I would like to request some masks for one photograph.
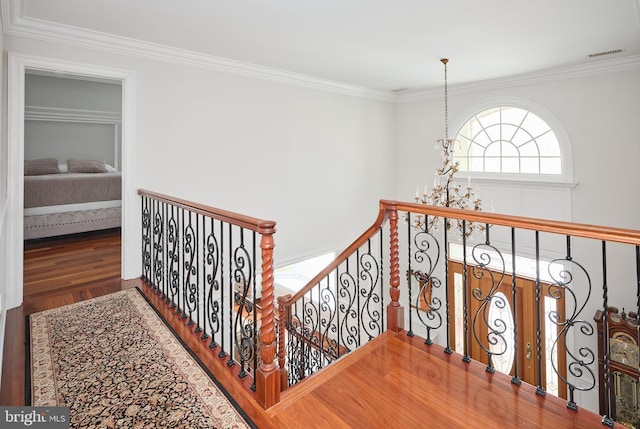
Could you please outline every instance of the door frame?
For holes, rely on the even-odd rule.
[[[24,225],[23,218],[24,196],[24,122],[25,100],[25,74],[27,70],[40,70],[50,72],[115,80],[122,81],[122,133],[121,142],[122,166],[122,244],[121,249],[122,265],[121,278],[126,279],[138,277],[141,264],[140,245],[140,235],[135,231],[140,231],[141,225],[139,204],[137,204],[136,185],[133,173],[134,169],[135,114],[136,110],[135,97],[135,72],[106,66],[67,61],[53,58],[9,52],[8,57],[7,114],[7,221],[8,245],[7,278],[7,309],[21,306],[23,299],[23,279]]]

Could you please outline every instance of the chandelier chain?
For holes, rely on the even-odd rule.
[[[444,102],[445,124],[445,144],[449,141],[448,128],[448,95],[447,72],[447,67],[448,59],[444,58],[440,60],[444,65],[444,92],[445,98]]]

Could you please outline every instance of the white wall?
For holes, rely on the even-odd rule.
[[[28,73],[25,77],[25,116],[24,159],[35,159],[49,157],[57,158],[63,164],[67,158],[102,159],[112,166],[120,166],[119,148],[122,102],[122,87],[120,82],[95,81],[65,77]]]
[[[119,82],[96,81],[83,79],[77,79],[67,75],[58,77],[39,74],[33,74],[36,72],[29,72],[25,78],[25,105],[56,108],[111,112],[121,113],[122,104],[121,87]]]
[[[65,163],[68,158],[83,159],[100,159],[113,166],[120,164],[116,160],[117,151],[116,146],[117,132],[118,128],[114,125],[104,124],[74,123],[63,121],[57,121],[25,120],[25,137],[24,156],[25,160],[31,160],[52,157],[57,159],[59,163]]]
[[[280,264],[323,249],[329,249],[353,239],[374,220],[379,197],[393,195],[394,184],[393,157],[393,106],[389,104],[245,78],[171,66],[148,70],[137,69],[139,94],[138,125],[155,124],[139,130],[140,186],[182,196],[189,199],[276,221],[276,263]],[[139,103],[148,103],[155,108],[143,108]]]
[[[9,277],[7,263],[9,251],[7,244],[8,240],[6,216],[7,212],[7,149],[6,126],[6,73],[4,49],[5,41],[3,29],[0,21],[0,50],[3,54],[0,57],[0,100],[3,100],[0,104],[0,277],[0,367],[2,366],[5,332],[7,303],[7,291],[9,287],[8,280]]]
[[[6,50],[134,71],[136,76],[136,125],[134,181],[137,188],[144,188],[277,222],[275,260],[278,265],[349,243],[376,219],[379,198],[392,198],[395,190],[394,152],[393,143],[395,131],[394,107],[392,103],[344,95],[206,70],[12,37],[7,37]]]

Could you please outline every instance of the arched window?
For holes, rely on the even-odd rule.
[[[562,148],[567,144],[560,143],[557,131],[538,115],[525,108],[508,105],[500,105],[496,107],[486,108],[475,114],[459,129],[456,139],[460,145],[455,148],[453,159],[459,162],[459,170],[482,176],[493,176],[524,177],[541,180],[565,181],[570,180],[568,157],[568,150]]]

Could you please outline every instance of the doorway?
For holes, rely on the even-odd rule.
[[[548,284],[541,283],[539,289],[539,299],[536,299],[536,280],[515,275],[515,301],[513,297],[513,279],[512,275],[469,264],[465,267],[462,263],[449,261],[449,302],[453,303],[454,321],[450,326],[450,333],[455,352],[464,353],[465,333],[465,317],[464,310],[466,301],[468,328],[468,354],[470,358],[485,364],[491,363],[495,370],[510,375],[514,375],[516,366],[521,380],[533,386],[542,386],[546,392],[567,399],[566,375],[566,350],[559,325],[551,322],[550,314],[559,321],[565,320],[565,307],[564,296]],[[538,350],[537,334],[540,334],[540,349]],[[540,329],[536,326],[539,314]],[[467,287],[463,286],[466,277]]]
[[[121,277],[125,279],[136,277],[139,273],[141,255],[134,249],[139,249],[140,236],[135,232],[140,230],[139,206],[136,202],[135,184],[130,174],[134,160],[133,142],[135,133],[135,81],[133,72],[104,66],[90,65],[48,58],[12,53],[8,54],[8,120],[7,124],[8,138],[8,176],[7,197],[9,205],[7,220],[9,228],[8,245],[10,249],[7,276],[10,287],[7,291],[7,310],[21,305],[23,296],[24,208],[24,187],[23,180],[24,148],[25,76],[28,70],[35,70],[46,73],[60,73],[71,76],[120,81],[122,86],[121,170],[122,174],[122,245],[121,256],[122,260]]]

